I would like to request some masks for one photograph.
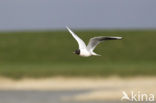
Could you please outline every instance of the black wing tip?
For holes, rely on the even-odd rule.
[[[115,37],[111,36],[113,37],[107,36],[109,37],[105,36],[107,37],[102,38],[102,40],[120,40],[124,38],[122,37]]]

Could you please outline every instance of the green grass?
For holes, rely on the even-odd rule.
[[[1,65],[0,68],[2,68],[4,69],[0,69],[0,75],[2,76],[14,78],[31,77],[35,78],[44,77],[58,76],[77,77],[100,77],[98,76],[103,77],[114,75],[123,76],[121,77],[130,76],[137,76],[139,75],[150,76],[148,75],[153,76],[156,74],[156,68],[155,70],[156,64],[154,63],[147,63],[148,62],[144,63],[122,63],[108,63],[100,64],[102,63],[90,64],[83,64],[85,63],[80,64],[76,63],[72,64],[50,64],[19,64],[5,65]]]
[[[94,30],[89,31],[74,31],[87,43],[90,38],[96,36],[102,35],[107,36],[121,36],[125,38],[123,40],[107,41],[99,45],[95,51],[97,53],[103,55],[100,57],[95,57],[83,58],[71,53],[77,48],[77,43],[70,34],[66,31],[56,31],[34,32],[10,32],[0,33],[0,76],[12,77],[16,78],[29,77],[38,77],[61,76],[108,76],[112,75],[127,76],[150,75],[156,75],[156,45],[155,47],[156,41],[156,30],[130,30],[132,31],[124,30],[100,30],[98,31]]]

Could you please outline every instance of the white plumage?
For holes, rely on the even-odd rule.
[[[78,43],[79,47],[79,49],[74,52],[74,53],[84,57],[88,57],[93,55],[97,56],[101,56],[100,55],[95,53],[94,50],[98,44],[105,40],[118,40],[123,38],[121,37],[116,37],[108,36],[104,36],[94,37],[90,39],[88,44],[87,47],[83,40],[76,35],[69,27],[66,27],[67,29],[70,33],[75,39]]]

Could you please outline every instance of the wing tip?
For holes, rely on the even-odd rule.
[[[67,26],[66,25],[66,29],[70,30],[71,29]]]
[[[66,26],[64,27],[68,28],[70,27]]]

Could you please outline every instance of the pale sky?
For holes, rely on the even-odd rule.
[[[96,29],[117,29],[140,28],[156,28],[156,0],[0,0],[0,30],[15,30],[48,29],[64,29],[65,26],[68,26],[72,28],[89,29],[95,28]]]

